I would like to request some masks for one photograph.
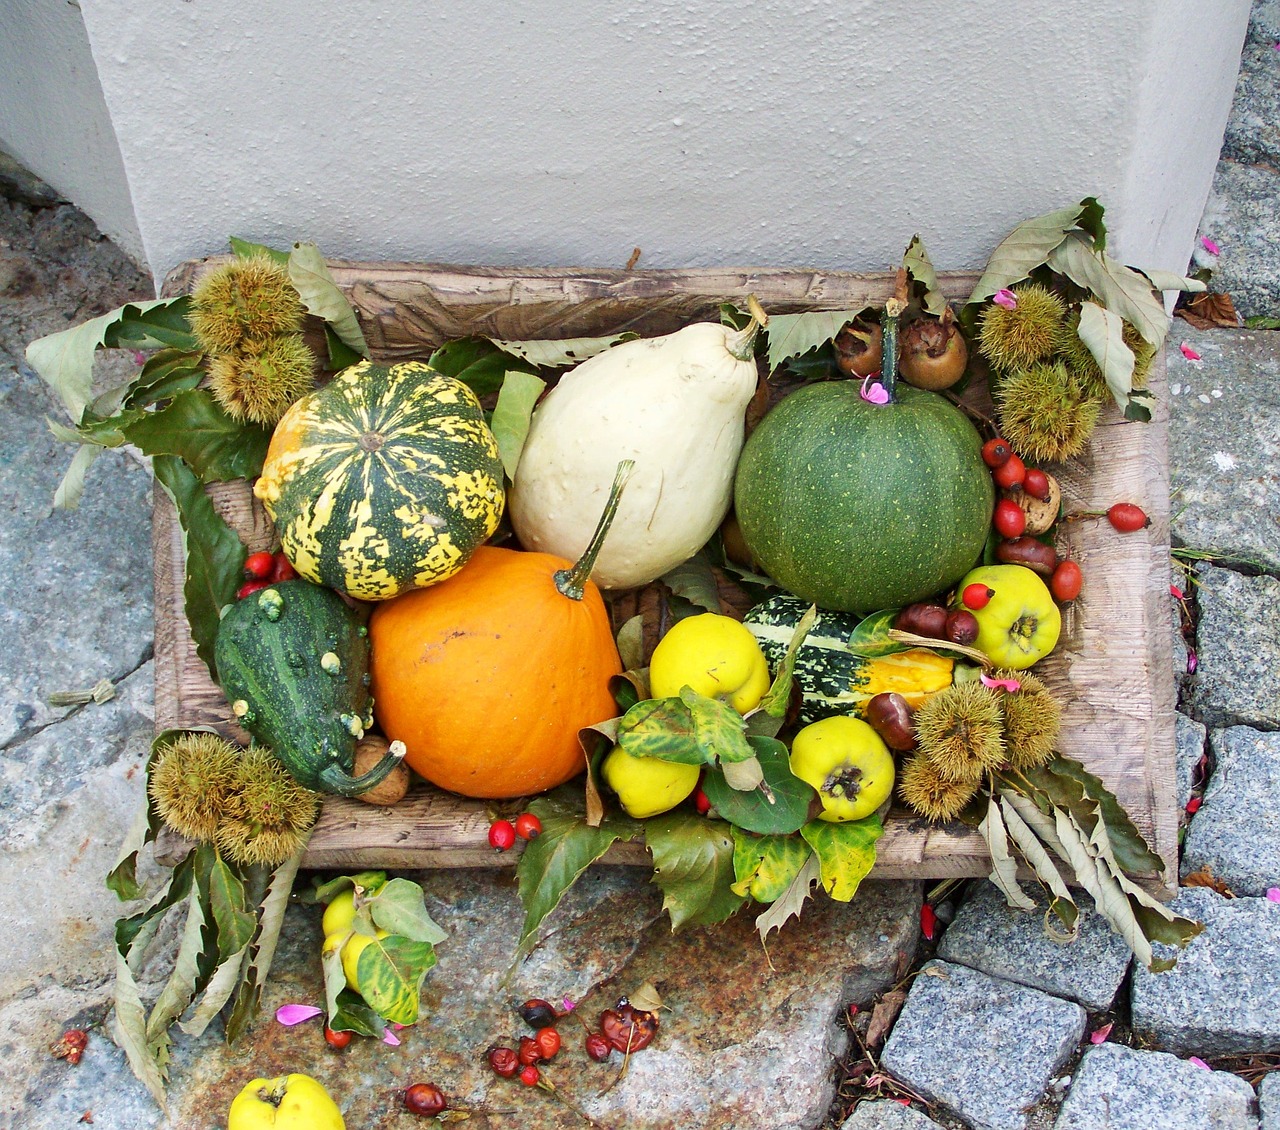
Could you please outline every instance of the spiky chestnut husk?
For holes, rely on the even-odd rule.
[[[978,781],[984,773],[1001,765],[1005,758],[1003,723],[999,698],[994,691],[978,681],[954,684],[927,699],[914,713],[914,726],[920,755],[926,757],[944,780],[962,782]]]
[[[1058,345],[1066,306],[1057,295],[1037,284],[1028,284],[1014,290],[1017,300],[1017,308],[1011,309],[995,304],[988,305],[983,315],[979,338],[979,351],[1000,372],[1022,369],[1052,354]]]
[[[264,342],[256,352],[236,351],[214,355],[210,365],[210,387],[217,401],[234,420],[274,426],[293,403],[312,389],[314,382],[314,358],[300,334],[292,333],[274,337]]]
[[[1006,752],[1009,765],[1016,769],[1031,769],[1047,763],[1052,758],[1061,727],[1061,706],[1039,678],[1023,671],[996,671],[992,677],[999,679],[1014,679],[1020,683],[1019,691],[1003,693],[1001,700],[1004,718]]]
[[[1079,336],[1079,310],[1073,310],[1066,318],[1059,337],[1057,351],[1076,385],[1085,396],[1105,400],[1111,396],[1102,372],[1091,352]],[[1124,321],[1122,333],[1123,340],[1133,353],[1135,361],[1132,382],[1134,388],[1145,388],[1148,382],[1150,370],[1157,351],[1130,322]]]
[[[193,289],[189,319],[192,330],[202,347],[211,351],[227,351],[241,347],[244,343],[262,342],[272,336],[300,331],[305,310],[285,266],[263,254],[236,258],[213,268],[200,278]]]
[[[918,754],[906,760],[898,778],[898,791],[904,802],[916,812],[935,823],[956,818],[977,792],[978,781],[953,781],[942,776],[936,765],[928,757]]]
[[[275,867],[289,859],[305,844],[307,831],[315,823],[319,810],[320,796],[298,784],[268,750],[262,747],[252,747],[241,754],[236,770],[236,788],[218,825],[215,842],[219,850],[239,864]]]
[[[181,735],[159,749],[149,774],[148,792],[165,823],[178,834],[190,840],[212,840],[236,787],[236,774],[240,756],[240,749],[213,733],[191,732]]]
[[[997,386],[995,397],[1002,434],[1027,462],[1061,461],[1079,454],[1083,451],[1096,424],[1101,406],[1101,400],[1084,396],[1062,362],[1037,363],[1026,369],[1008,374]]]

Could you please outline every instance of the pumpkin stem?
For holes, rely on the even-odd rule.
[[[904,305],[895,298],[887,300],[881,321],[882,325],[883,355],[880,382],[888,396],[888,402],[893,403],[897,378],[898,358],[898,320]]]
[[[769,318],[753,293],[747,297],[748,310],[751,316],[749,323],[742,330],[726,333],[726,348],[732,356],[741,361],[749,360],[753,356],[755,341],[760,329],[767,324]]]
[[[586,585],[617,511],[623,491],[634,469],[634,460],[619,461],[615,476],[606,505],[591,539],[579,560],[571,569],[558,570],[553,577],[558,591],[568,598],[579,601],[583,599]]]

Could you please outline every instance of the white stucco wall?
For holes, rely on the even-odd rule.
[[[158,277],[182,259],[223,250],[227,233],[275,243],[314,238],[330,256],[503,264],[621,266],[639,245],[644,267],[747,264],[876,269],[896,264],[909,237],[919,230],[939,268],[979,267],[1003,233],[1022,218],[1096,194],[1107,204],[1116,244],[1133,263],[1184,268],[1221,141],[1249,9],[1248,0],[1074,0],[995,5],[974,0],[793,0],[785,4],[726,5],[704,0],[624,0],[612,6],[564,0],[487,4],[209,0],[140,5],[132,0],[81,0],[84,18],[126,168],[147,260]]]
[[[0,146],[88,214],[102,231],[140,262],[143,257],[143,246],[120,153],[78,6],[65,0],[0,0]]]

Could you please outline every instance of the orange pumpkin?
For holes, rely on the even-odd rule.
[[[431,587],[411,591],[376,606],[370,624],[372,689],[376,717],[387,738],[405,743],[407,764],[433,784],[467,796],[495,799],[537,794],[564,782],[585,769],[585,756],[577,737],[579,729],[610,719],[618,714],[608,683],[622,668],[604,602],[588,575],[612,517],[625,475],[621,468],[615,490],[591,544],[576,565],[555,555],[480,546],[459,573]]]

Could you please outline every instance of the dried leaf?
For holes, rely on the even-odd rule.
[[[915,234],[904,252],[903,265],[910,279],[921,286],[924,292],[921,301],[924,310],[932,315],[940,317],[947,309],[947,299],[941,288],[936,272],[919,234]]]
[[[201,884],[193,884],[188,899],[188,911],[186,923],[174,962],[174,968],[147,1020],[146,1035],[149,1044],[154,1045],[161,1040],[167,1040],[168,1027],[184,1011],[195,995],[199,980],[199,963],[203,951],[206,910],[201,897]]]
[[[804,903],[809,897],[813,887],[821,879],[820,865],[816,854],[812,854],[783,894],[770,905],[768,909],[755,919],[755,925],[762,940],[767,940],[770,931],[781,928],[791,917],[799,917]]]
[[[606,336],[556,340],[538,340],[514,341],[491,338],[487,339],[505,353],[520,358],[538,368],[562,369],[576,365],[623,342],[636,339],[639,335],[631,330]]]
[[[1154,289],[1158,291],[1171,291],[1201,294],[1207,290],[1207,284],[1199,279],[1182,276],[1175,273],[1156,269],[1141,268],[1138,272],[1147,277]]]
[[[146,1032],[146,1015],[133,974],[125,955],[117,950],[114,1004],[113,1039],[124,1051],[134,1075],[144,1084],[162,1110],[167,1111],[165,1092],[165,1076],[147,1041]]]
[[[1180,887],[1205,887],[1213,890],[1225,898],[1236,898],[1235,894],[1224,880],[1213,875],[1211,869],[1206,865],[1200,869],[1183,876],[1180,880]]]
[[[312,243],[295,243],[289,256],[288,269],[290,278],[308,312],[323,319],[329,325],[344,344],[364,358],[370,357],[369,350],[355,313],[344,293],[337,287],[317,246]]]
[[[1175,314],[1190,323],[1193,327],[1201,330],[1215,328],[1237,328],[1240,324],[1240,319],[1229,293],[1204,293],[1198,295],[1185,304],[1177,308]]]
[[[629,618],[618,630],[616,640],[624,671],[637,670],[644,666],[644,616],[638,614]]]
[[[1134,354],[1123,338],[1124,321],[1120,316],[1093,302],[1084,302],[1081,307],[1078,332],[1081,342],[1087,347],[1097,363],[1114,398],[1121,409],[1127,406],[1133,386],[1132,382],[1135,360]]]
[[[1008,837],[997,799],[992,795],[988,800],[987,812],[978,827],[987,845],[992,861],[992,870],[988,878],[1005,895],[1008,906],[1022,910],[1033,910],[1035,904],[1027,897],[1018,884],[1016,863],[1009,852]]]
[[[635,1010],[655,1013],[664,1007],[662,998],[651,981],[647,981],[627,997]]]
[[[892,1027],[905,1003],[907,994],[905,990],[895,989],[883,994],[873,1007],[872,1014],[864,1040],[867,1048],[876,1048],[882,1043]]]
[[[72,510],[77,509],[82,498],[87,472],[103,449],[100,445],[84,444],[75,453],[54,495],[53,508],[57,510]]]
[[[1054,930],[1046,917],[1045,925],[1056,942],[1073,942],[1077,936],[1078,909],[1058,869],[1033,831],[1023,819],[1008,793],[1001,793],[1000,803],[1007,830],[1023,857],[1052,896],[1049,909],[1068,928],[1065,933]],[[1057,844],[1056,833],[1052,840]]]
[[[724,610],[721,601],[715,575],[710,562],[704,553],[700,552],[691,558],[669,570],[660,579],[675,595],[683,598],[700,608],[718,614],[723,614]]]
[[[250,947],[246,945],[219,965],[210,980],[195,1010],[188,1020],[179,1022],[179,1026],[188,1036],[197,1037],[204,1033],[208,1025],[235,993],[240,985],[244,962]]]
[[[1090,240],[1080,231],[1068,235],[1049,257],[1049,266],[1096,296],[1102,305],[1131,323],[1146,341],[1158,348],[1163,342],[1170,322],[1163,305],[1146,277],[1093,248]]]
[[[759,788],[764,781],[764,772],[758,757],[754,756],[744,760],[725,762],[721,764],[724,779],[731,789],[740,792],[751,792]]]
[[[1078,225],[1088,200],[1077,205],[1023,221],[1016,226],[994,250],[981,277],[967,301],[966,305],[978,303],[1024,279],[1035,269],[1045,263],[1053,252]]]

